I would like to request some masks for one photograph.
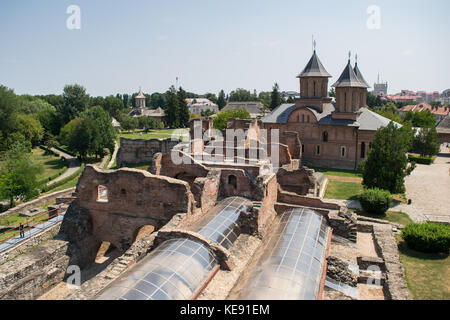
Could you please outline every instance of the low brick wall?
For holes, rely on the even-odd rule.
[[[30,252],[20,256],[15,259],[0,266],[0,300],[32,300],[37,298],[55,285],[63,280],[69,263],[69,257],[66,255],[68,243],[60,240],[50,240]]]
[[[25,252],[40,244],[45,241],[52,238],[58,234],[61,226],[61,221],[53,226],[39,233],[15,246],[12,248],[0,253],[0,265],[4,263],[8,260],[12,259]]]
[[[66,189],[67,190],[58,191],[31,201],[26,203],[21,204],[4,212],[0,214],[0,218],[2,218],[7,217],[16,213],[28,210],[49,202],[54,201],[59,197],[62,197],[70,195],[75,192],[75,186],[74,188]]]

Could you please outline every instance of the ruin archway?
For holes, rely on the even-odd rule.
[[[155,232],[156,228],[154,225],[143,225],[135,230],[133,234],[133,242],[135,242]]]

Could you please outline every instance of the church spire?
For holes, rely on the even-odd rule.
[[[314,47],[314,51],[312,56],[308,63],[304,69],[298,76],[298,78],[311,77],[327,77],[327,78],[331,77],[331,76],[326,70],[319,59],[316,53],[315,48],[315,40],[313,46]]]

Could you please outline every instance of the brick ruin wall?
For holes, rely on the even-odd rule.
[[[136,140],[124,138],[120,138],[120,147],[117,156],[117,167],[124,167],[130,164],[151,163],[154,155],[159,152],[164,154],[170,152],[174,146],[182,142],[178,140],[166,139]]]
[[[175,215],[179,213],[193,214],[192,209],[194,202],[194,198],[187,183],[183,181],[161,176],[156,176],[144,171],[132,169],[121,169],[113,172],[102,170],[92,166],[87,166],[81,177],[77,187],[77,198],[68,209],[61,227],[61,231],[73,245],[71,255],[78,265],[85,266],[92,263],[102,242],[109,242],[121,251],[125,251],[134,241],[138,231],[141,227],[150,225],[157,229],[164,225]],[[102,199],[102,190],[107,190]]]

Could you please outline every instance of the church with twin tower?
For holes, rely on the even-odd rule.
[[[339,78],[332,86],[335,90],[335,101],[329,96],[328,82],[332,76],[328,73],[314,50],[313,54],[306,66],[298,76],[300,84],[300,98],[296,99],[295,104],[283,104],[261,119],[263,129],[280,129],[280,136],[287,132],[298,132],[301,141],[302,163],[310,166],[349,169],[356,169],[358,163],[364,161],[376,130],[381,127],[389,124],[390,120],[369,110],[366,105],[368,84],[364,78],[356,62],[353,67],[349,56],[348,62]]]

